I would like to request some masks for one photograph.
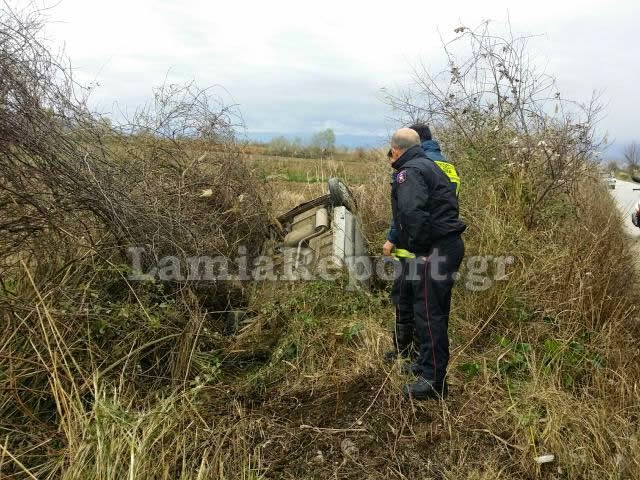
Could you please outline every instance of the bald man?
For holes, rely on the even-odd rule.
[[[461,236],[466,227],[459,217],[458,199],[449,179],[435,163],[429,161],[420,145],[420,138],[417,132],[408,128],[401,128],[392,135],[390,159],[394,171],[391,199],[394,220],[398,235],[396,248],[407,250],[415,255],[415,259],[401,259],[402,267],[400,276],[395,281],[391,296],[397,308],[396,345],[398,352],[407,352],[415,343],[416,359],[410,370],[417,376],[415,382],[405,385],[403,391],[405,395],[418,399],[441,398],[447,395],[446,375],[449,357],[448,323],[454,280],[464,254],[464,246]]]

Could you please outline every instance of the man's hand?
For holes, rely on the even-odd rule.
[[[394,248],[395,248],[395,244],[387,240],[384,244],[382,248],[383,254],[385,256],[391,256],[391,254]]]

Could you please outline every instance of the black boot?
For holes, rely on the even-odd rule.
[[[403,388],[403,393],[406,397],[410,397],[417,400],[436,399],[442,399],[447,397],[448,393],[448,386],[446,381],[440,382],[436,382],[428,380],[421,376],[416,378],[415,383],[406,384]]]

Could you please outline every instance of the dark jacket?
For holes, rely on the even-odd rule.
[[[459,218],[458,200],[450,185],[450,180],[434,162],[426,161],[427,157],[421,146],[413,146],[392,164],[396,172],[393,178],[391,198],[394,222],[397,230],[397,238],[396,247],[406,249],[418,255],[427,255],[434,243],[443,237],[464,232],[466,226]]]
[[[421,143],[421,147],[424,152],[427,159],[437,164],[445,173],[449,172],[450,186],[457,196],[459,190],[460,180],[457,172],[453,164],[446,159],[442,153],[438,142],[434,140],[426,140]],[[394,220],[392,219],[387,237],[388,240],[395,245],[397,245],[398,239],[398,235],[396,226]],[[392,177],[392,185],[395,173]]]

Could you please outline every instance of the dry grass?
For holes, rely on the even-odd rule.
[[[445,403],[412,404],[402,399],[399,388],[407,378],[381,363],[381,355],[390,345],[388,328],[393,316],[384,291],[346,292],[341,283],[312,283],[292,285],[255,285],[248,305],[257,322],[239,337],[224,339],[215,334],[216,322],[209,316],[198,335],[188,388],[174,389],[153,370],[153,362],[164,362],[162,350],[135,340],[121,362],[96,363],[109,349],[95,339],[81,347],[53,291],[37,291],[24,271],[14,296],[34,303],[15,320],[2,342],[2,371],[10,372],[1,402],[5,439],[1,467],[5,476],[47,478],[433,478],[632,478],[639,473],[636,421],[639,411],[636,312],[624,293],[634,278],[622,229],[611,201],[602,202],[603,188],[587,179],[556,203],[549,203],[548,223],[527,230],[518,211],[511,175],[483,179],[476,189],[463,190],[463,210],[468,221],[467,254],[514,255],[517,260],[507,279],[480,293],[456,289],[452,319],[451,399]],[[374,232],[386,226],[385,193],[376,182],[388,180],[382,168],[358,193],[367,228]],[[554,464],[537,466],[532,457],[548,452],[557,455]],[[341,441],[351,439],[358,448],[357,456],[343,454]],[[149,296],[140,299],[149,310]],[[190,315],[186,310],[171,315]]]
[[[453,349],[450,376],[453,398],[436,409],[437,404],[403,406],[398,391],[403,379],[396,369],[388,370],[379,362],[382,353],[389,345],[384,326],[393,316],[380,291],[362,300],[362,292],[341,300],[346,312],[334,312],[332,291],[315,294],[315,289],[329,288],[310,284],[279,313],[286,326],[279,328],[264,320],[271,328],[256,334],[256,343],[278,336],[271,359],[250,381],[259,384],[250,391],[250,397],[265,395],[267,404],[280,403],[289,395],[298,399],[297,407],[303,410],[298,423],[306,424],[320,416],[315,443],[322,439],[328,452],[335,452],[338,438],[352,438],[360,447],[363,460],[336,467],[329,462],[322,467],[313,464],[314,443],[307,446],[310,478],[366,474],[373,478],[563,478],[632,478],[639,473],[637,433],[633,424],[639,412],[636,314],[630,287],[636,283],[632,260],[616,208],[603,187],[586,176],[573,188],[549,199],[539,214],[542,218],[534,229],[525,227],[526,212],[517,193],[523,190],[522,177],[509,174],[475,177],[474,187],[463,190],[463,212],[470,226],[467,236],[467,255],[513,255],[516,261],[505,280],[482,292],[456,291],[452,324]],[[381,204],[385,194],[375,185],[379,177],[373,176],[367,201]],[[551,452],[557,461],[538,467],[533,458]],[[351,343],[335,333],[347,331],[354,323],[360,325]],[[299,462],[290,459],[290,478],[295,478]],[[375,216],[383,227],[386,219],[381,208]],[[463,162],[461,168],[471,174],[474,166]],[[243,337],[240,348],[250,348]],[[305,436],[298,434],[296,444]]]

